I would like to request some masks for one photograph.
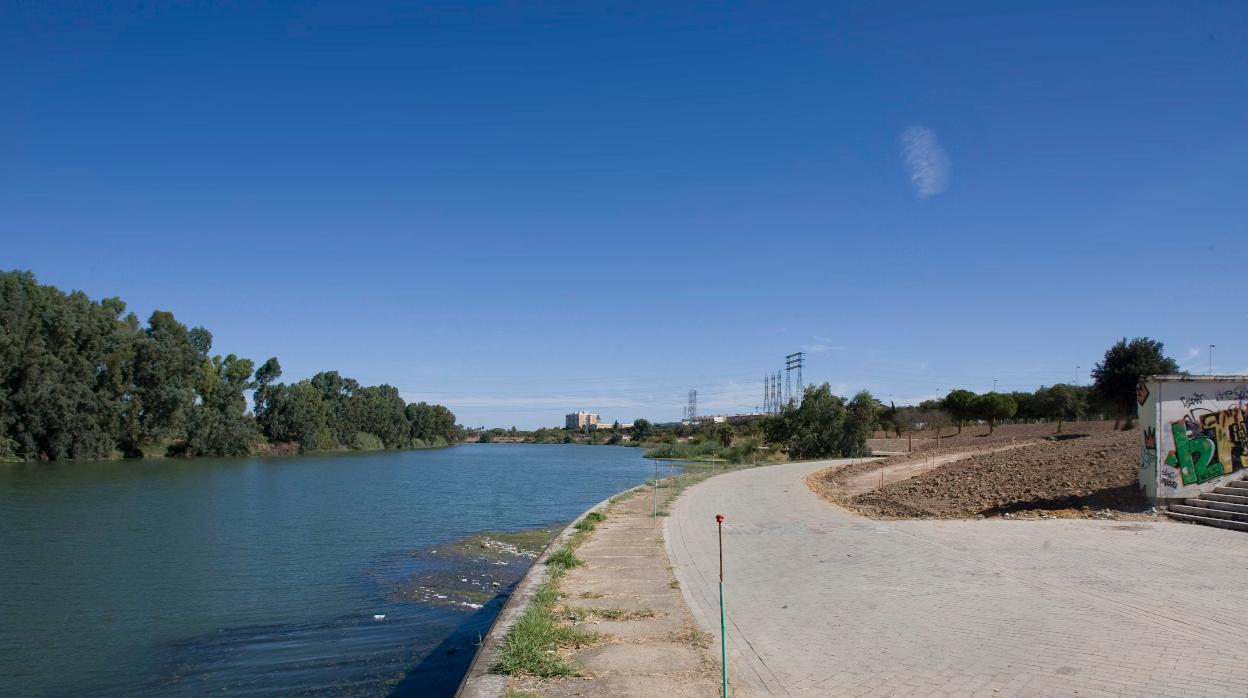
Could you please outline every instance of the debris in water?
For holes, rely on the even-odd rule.
[[[386,616],[385,614],[374,614],[373,617],[374,620],[379,621],[383,620],[387,617]]]

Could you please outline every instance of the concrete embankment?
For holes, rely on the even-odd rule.
[[[584,562],[557,581],[560,598],[557,610],[561,622],[580,632],[592,634],[592,639],[578,648],[563,648],[559,651],[578,668],[580,676],[546,679],[529,676],[504,676],[488,673],[499,657],[507,632],[528,606],[536,590],[549,578],[546,557],[571,539],[574,529],[570,527],[548,547],[514,592],[485,640],[460,688],[459,696],[494,697],[509,689],[546,696],[623,695],[718,696],[718,662],[707,635],[695,624],[673,575],[663,541],[662,512],[679,490],[667,482],[657,491],[643,487],[625,492],[591,509],[607,516],[591,533],[583,536],[575,554]]]
[[[498,663],[506,635],[532,599],[538,588],[547,581],[550,571],[546,563],[551,553],[565,544],[576,531],[575,525],[592,512],[604,510],[611,499],[606,499],[587,510],[550,541],[526,573],[516,584],[507,600],[484,637],[456,693],[456,698],[494,698],[503,694],[509,677],[489,671]]]

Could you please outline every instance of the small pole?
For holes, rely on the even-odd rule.
[[[653,491],[654,495],[653,502],[653,525],[657,527],[657,501],[658,479],[658,467],[657,460],[652,460],[654,467],[654,478],[653,485],[654,483]]]
[[[723,582],[723,556],[722,533],[722,523],[725,517],[721,514],[715,516],[717,524],[719,545],[719,596],[721,616],[721,664],[722,698],[727,698],[726,646],[726,627]]]

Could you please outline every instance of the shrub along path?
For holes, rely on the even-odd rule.
[[[508,696],[674,696],[681,697],[718,696],[719,660],[710,645],[710,636],[698,629],[686,605],[667,559],[662,534],[662,516],[657,521],[651,517],[656,504],[649,490],[633,490],[607,506],[604,519],[583,535],[576,546],[574,566],[559,577],[552,611],[566,639],[557,651],[571,676],[539,677],[519,672],[510,679]],[[679,494],[683,482],[666,481],[659,491],[658,508],[662,515],[669,500]],[[699,472],[682,478],[698,478]]]

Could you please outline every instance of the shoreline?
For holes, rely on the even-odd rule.
[[[647,488],[650,483],[644,483],[607,497],[586,510],[572,521],[556,536],[550,540],[522,577],[513,587],[507,600],[497,614],[482,639],[475,654],[456,691],[455,698],[495,698],[503,693],[511,677],[505,674],[491,672],[491,668],[498,662],[504,641],[509,631],[530,603],[536,591],[548,578],[550,568],[546,563],[551,553],[567,541],[576,531],[575,525],[586,518],[590,513],[604,509],[611,501],[627,493]]]

